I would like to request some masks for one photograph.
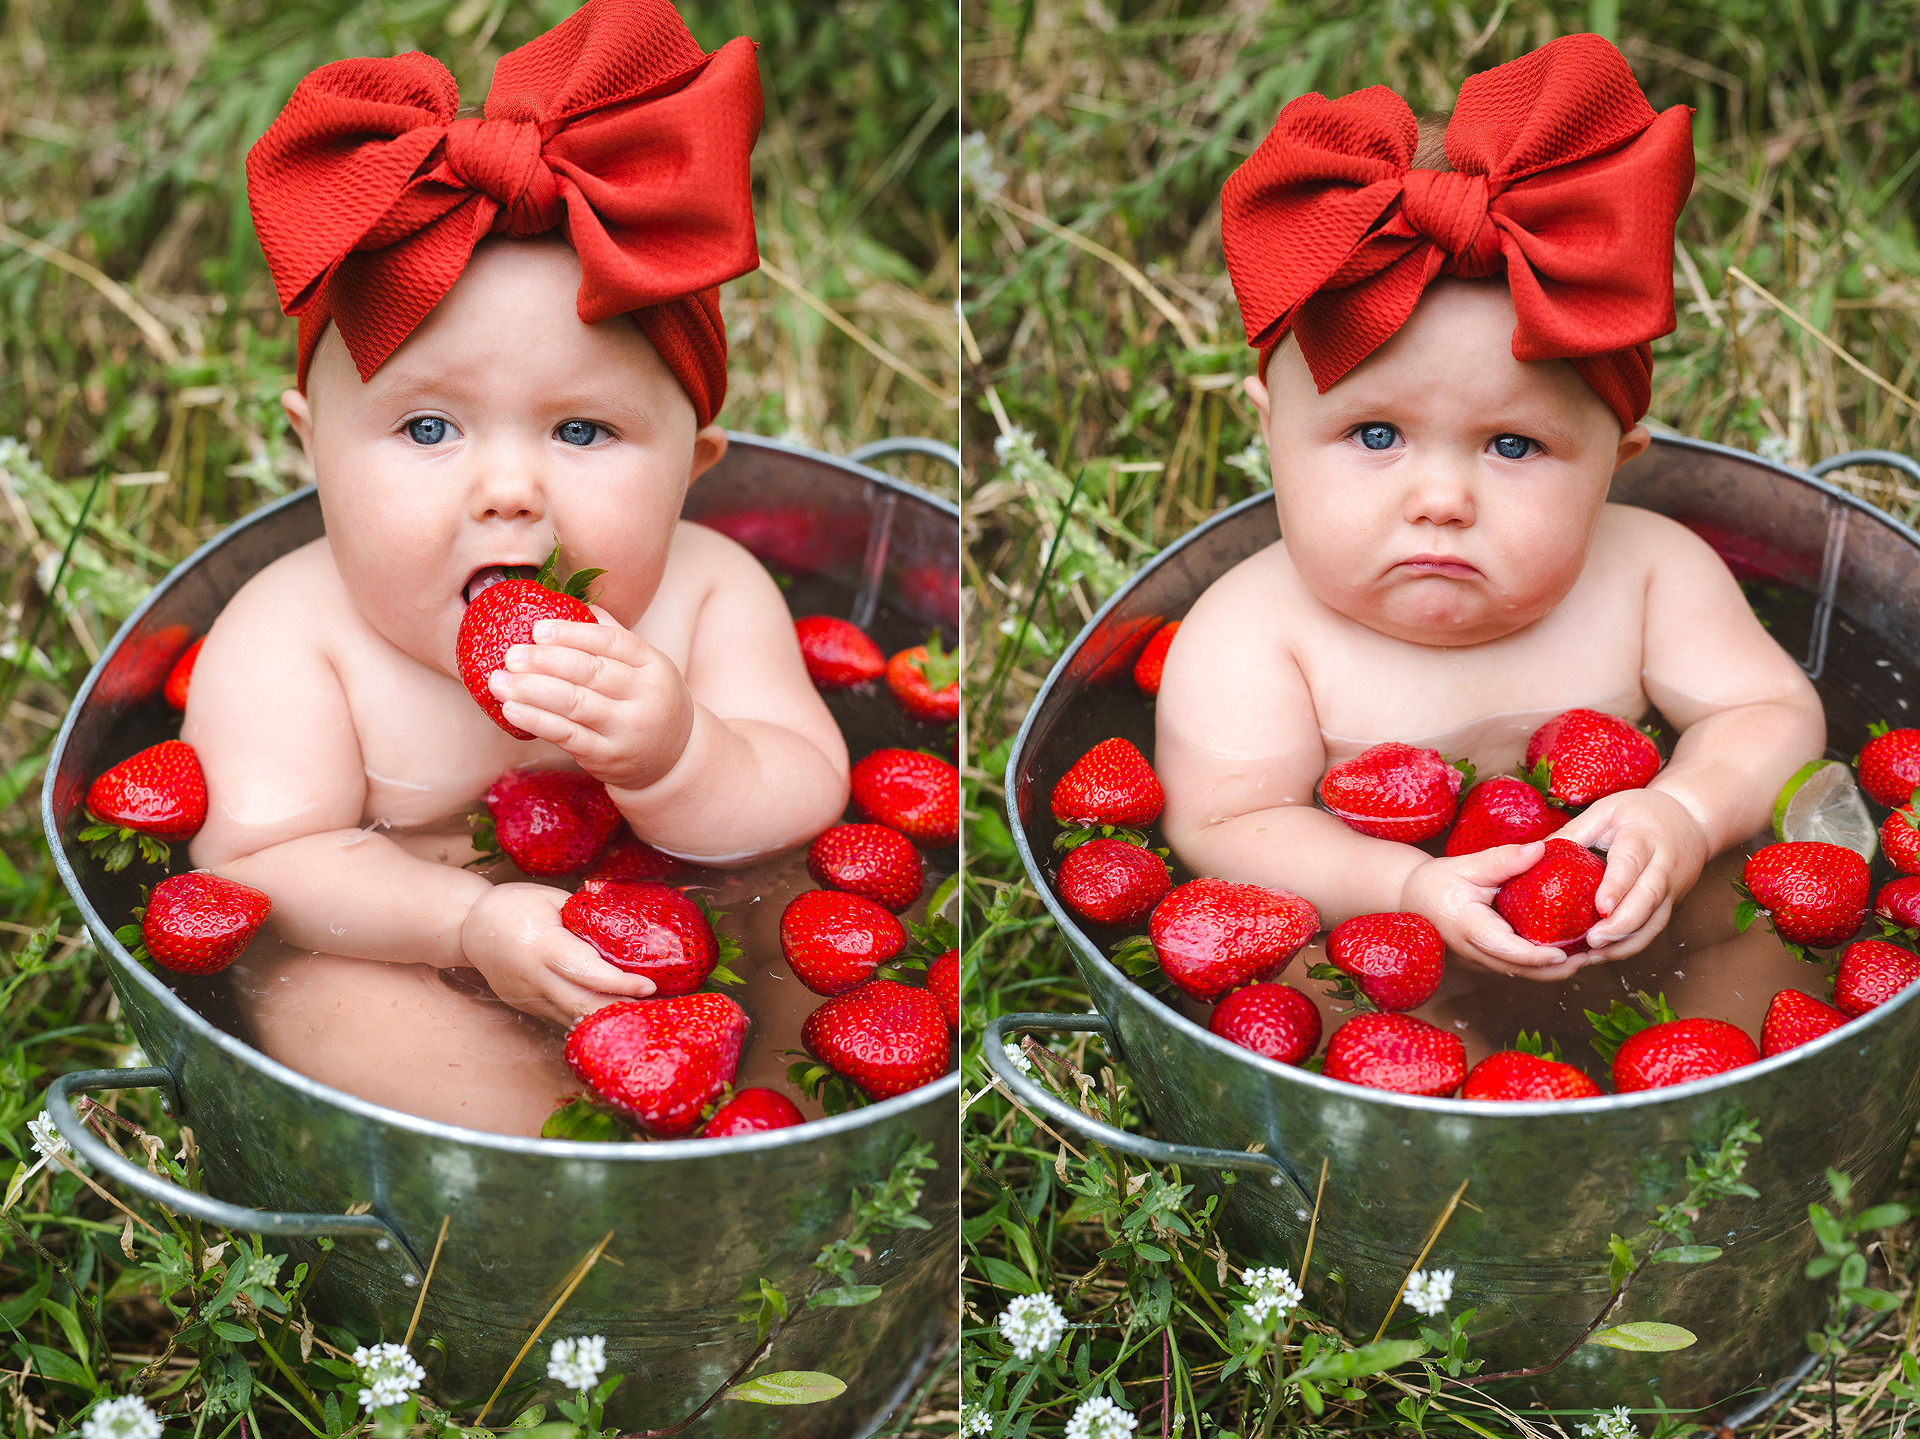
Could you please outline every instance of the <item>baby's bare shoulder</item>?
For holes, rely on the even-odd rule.
[[[1236,564],[1208,586],[1194,604],[1183,622],[1183,635],[1190,626],[1195,632],[1228,627],[1244,636],[1249,630],[1275,632],[1285,630],[1297,607],[1294,602],[1305,595],[1283,542],[1275,542]]]
[[[751,552],[728,536],[699,523],[683,520],[677,523],[669,545],[667,566],[662,579],[662,586],[710,588],[738,581],[743,576],[754,575],[771,583],[764,568]]]
[[[1726,578],[1725,565],[1705,540],[1684,525],[1664,515],[1635,506],[1607,504],[1596,527],[1590,569],[1597,560],[1611,573],[1646,582],[1702,581],[1714,584]]]
[[[250,578],[226,604],[215,623],[214,630],[271,630],[289,643],[323,645],[327,636],[356,614],[324,535],[274,560]]]

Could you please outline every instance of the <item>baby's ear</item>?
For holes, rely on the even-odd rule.
[[[1259,416],[1261,430],[1263,434],[1267,431],[1270,417],[1269,413],[1270,405],[1269,392],[1262,379],[1257,376],[1249,375],[1243,381],[1243,390],[1255,408]]]
[[[283,409],[289,423],[299,437],[304,451],[311,462],[312,456],[312,412],[308,397],[297,389],[287,389],[282,392],[280,398]]]
[[[1617,450],[1615,465],[1616,470],[1648,449],[1651,442],[1650,431],[1642,424],[1636,423],[1633,427],[1622,434]]]
[[[711,423],[697,430],[689,480],[689,484],[719,461],[727,451],[728,443],[726,432],[719,425]]]

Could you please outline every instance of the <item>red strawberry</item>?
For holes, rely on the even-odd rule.
[[[1861,785],[1876,802],[1891,809],[1907,803],[1920,783],[1920,728],[1889,729],[1882,723],[1869,727],[1872,736],[1863,748],[1857,760]]]
[[[662,882],[684,878],[692,873],[691,866],[641,841],[625,823],[620,823],[605,847],[586,869],[583,879],[597,879]]]
[[[877,967],[897,957],[905,947],[908,935],[890,911],[859,895],[829,890],[810,890],[795,896],[782,914],[778,928],[782,952],[795,975],[813,992],[829,996],[845,993],[867,982]]]
[[[948,1027],[938,1001],[925,991],[882,978],[828,1000],[807,1017],[802,1029],[802,1040],[809,1052],[875,1099],[884,1099],[916,1088],[946,1073],[950,1055]]]
[[[1920,877],[1904,877],[1891,881],[1881,888],[1876,899],[1874,914],[1899,928],[1920,930]]]
[[[1743,868],[1743,882],[1754,903],[1769,916],[1774,932],[1787,942],[1824,948],[1836,945],[1853,936],[1865,917],[1869,887],[1867,862],[1853,849],[1817,841],[1771,843],[1750,857]]]
[[[873,751],[853,766],[851,775],[852,799],[862,815],[902,832],[919,845],[936,849],[949,847],[957,843],[959,819],[959,773],[951,764],[917,751],[890,748]]]
[[[1495,776],[1476,785],[1465,794],[1443,853],[1448,856],[1466,855],[1509,844],[1523,844],[1546,838],[1563,826],[1567,816],[1549,803],[1535,787],[1513,776]]]
[[[1761,1057],[1751,1038],[1736,1026],[1715,1018],[1684,1018],[1651,1025],[1628,1037],[1618,1048],[1611,1063],[1615,1092],[1624,1093],[1670,1086],[1724,1072],[1755,1062]]]
[[[177,711],[184,712],[193,668],[204,641],[204,636],[194,641],[174,664],[168,674],[163,687],[163,695],[168,705]]]
[[[886,668],[886,662],[880,650],[862,630],[845,620],[827,616],[806,616],[795,621],[795,632],[809,676],[818,689],[834,689],[852,687],[878,678]]]
[[[170,842],[189,840],[204,824],[207,807],[207,793],[203,774],[194,749],[181,740],[167,740],[141,751],[100,775],[88,790],[85,807],[99,820]]]
[[[481,708],[501,728],[517,739],[533,739],[532,734],[504,720],[501,703],[488,688],[489,675],[503,667],[506,650],[515,644],[532,644],[535,623],[544,619],[589,623],[597,622],[583,597],[586,586],[604,570],[577,571],[562,587],[551,584],[559,551],[558,544],[535,579],[507,578],[488,583],[469,599],[456,638],[456,665],[462,681]],[[484,571],[468,582],[471,587]]]
[[[192,630],[184,624],[169,624],[156,629],[131,634],[120,644],[96,680],[92,694],[94,700],[108,707],[130,707],[148,702],[163,688],[165,677],[193,638]]]
[[[1319,930],[1318,916],[1309,902],[1285,891],[1203,877],[1178,886],[1152,912],[1148,936],[1163,970],[1177,987],[1194,998],[1212,1002],[1239,986],[1270,977],[1278,972]]]
[[[474,843],[483,853],[491,850],[490,839],[528,876],[557,876],[579,870],[597,855],[623,821],[604,785],[583,771],[556,769],[507,770],[494,781],[484,798],[493,830],[489,836],[485,821],[478,827]]]
[[[1328,768],[1319,785],[1320,799],[1328,811],[1362,834],[1413,844],[1424,841],[1444,831],[1452,821],[1463,780],[1462,771],[1445,762],[1439,752],[1396,742],[1376,744],[1353,758]]]
[[[1322,1031],[1320,1012],[1313,1002],[1297,989],[1280,983],[1257,983],[1233,991],[1215,1007],[1209,1022],[1210,1031],[1235,1044],[1282,1063],[1298,1065],[1312,1055],[1319,1045]]]
[[[1134,665],[1133,678],[1138,688],[1149,696],[1158,696],[1166,655],[1182,622],[1174,621],[1163,626],[1154,633]]]
[[[1847,1022],[1847,1014],[1797,990],[1787,989],[1775,994],[1763,1022],[1760,1051],[1762,1057],[1770,1057],[1811,1041]]]
[[[1593,900],[1605,872],[1605,863],[1591,851],[1564,839],[1547,839],[1543,858],[1527,871],[1503,884],[1495,895],[1495,908],[1521,937],[1533,943],[1558,947],[1571,954],[1586,947],[1586,933],[1601,919]]]
[[[1845,1016],[1856,1017],[1887,1001],[1920,978],[1920,955],[1884,940],[1863,940],[1850,945],[1841,953],[1834,988],[1834,1004]]]
[[[1896,869],[1908,875],[1920,874],[1920,812],[1916,811],[1915,803],[1910,799],[1907,803],[1892,811],[1883,823],[1880,830],[1880,843],[1889,860]]]
[[[1328,1047],[1323,1072],[1329,1077],[1364,1086],[1409,1094],[1445,1098],[1462,1084],[1466,1071],[1464,1046],[1457,1036],[1408,1015],[1375,1013],[1356,1015],[1335,1031]]]
[[[186,974],[203,975],[223,971],[248,945],[270,912],[270,897],[258,890],[201,870],[167,877],[154,886],[140,915],[139,936],[148,956],[167,969]],[[124,930],[119,937],[132,938]]]
[[[1110,737],[1086,752],[1053,787],[1050,800],[1053,816],[1061,825],[1100,825],[1133,826],[1150,824],[1159,817],[1164,803],[1163,789],[1141,752],[1129,740]]]
[[[1173,887],[1166,861],[1142,845],[1114,838],[1095,838],[1074,848],[1060,865],[1056,886],[1063,902],[1077,914],[1096,923],[1114,926],[1133,925],[1146,918]]]
[[[1524,765],[1529,777],[1551,798],[1571,808],[1581,808],[1611,793],[1644,787],[1662,764],[1656,747],[1646,734],[1619,717],[1588,709],[1573,709],[1550,719],[1530,737]]]
[[[611,965],[652,980],[660,996],[686,995],[700,988],[720,961],[720,947],[713,928],[699,906],[676,889],[659,883],[588,879],[561,907],[561,922],[570,931],[589,942]]]
[[[925,987],[936,999],[945,1015],[950,1028],[959,1028],[959,950],[954,948],[942,953],[929,964],[926,974]]]
[[[605,1103],[648,1132],[659,1137],[675,1137],[696,1128],[706,1107],[733,1081],[749,1022],[739,1005],[726,995],[706,992],[610,1004],[579,1020],[568,1033],[563,1056],[573,1073]]]
[[[898,913],[919,898],[925,881],[921,857],[908,839],[896,830],[876,824],[840,824],[827,829],[809,845],[807,863],[809,874],[823,886],[856,894]]]
[[[1410,913],[1378,913],[1353,917],[1333,929],[1326,943],[1326,956],[1333,965],[1358,980],[1361,992],[1380,1009],[1392,1011],[1412,1010],[1430,999],[1443,978],[1445,945],[1436,928],[1421,915]]]
[[[1599,1096],[1602,1092],[1590,1077],[1573,1065],[1514,1049],[1488,1055],[1468,1073],[1461,1093],[1462,1099],[1516,1102],[1569,1100]]]
[[[714,1113],[701,1134],[703,1138],[733,1137],[791,1127],[804,1122],[804,1117],[791,1100],[776,1091],[763,1088],[747,1088],[738,1091]]]
[[[954,723],[958,717],[960,700],[957,657],[943,650],[937,633],[924,645],[910,647],[893,655],[886,664],[886,684],[900,705],[917,720],[935,723]]]

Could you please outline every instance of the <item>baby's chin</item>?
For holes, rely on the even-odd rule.
[[[1526,603],[1488,592],[1484,587],[1451,581],[1422,580],[1417,583],[1398,585],[1381,594],[1348,595],[1331,607],[1370,629],[1408,643],[1441,648],[1464,647],[1491,642],[1522,631],[1552,609],[1554,600]]]

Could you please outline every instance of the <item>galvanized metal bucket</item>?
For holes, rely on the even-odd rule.
[[[1551,1105],[1428,1099],[1363,1089],[1261,1058],[1216,1036],[1128,980],[1059,903],[1044,863],[1054,830],[1045,798],[1092,737],[1121,733],[1152,754],[1151,713],[1106,700],[1157,623],[1179,618],[1211,581],[1279,536],[1272,497],[1262,494],[1231,508],[1161,553],[1094,617],[1052,672],[1011,751],[1006,784],[1016,844],[1099,1009],[1094,1015],[1003,1015],[983,1036],[986,1061],[1025,1104],[1084,1136],[1159,1163],[1175,1162],[1215,1183],[1234,1174],[1223,1214],[1239,1249],[1260,1262],[1298,1264],[1323,1158],[1331,1167],[1313,1255],[1314,1284],[1339,1272],[1325,1299],[1352,1334],[1370,1337],[1460,1181],[1471,1204],[1452,1215],[1428,1265],[1455,1269],[1453,1309],[1477,1308],[1472,1330],[1488,1373],[1544,1365],[1581,1335],[1609,1296],[1607,1237],[1643,1229],[1655,1206],[1684,1193],[1686,1157],[1743,1113],[1763,1134],[1746,1171],[1759,1199],[1726,1201],[1701,1216],[1695,1236],[1725,1250],[1716,1262],[1650,1266],[1612,1322],[1658,1318],[1695,1331],[1698,1344],[1670,1354],[1640,1355],[1588,1344],[1547,1376],[1509,1383],[1508,1400],[1573,1405],[1711,1405],[1776,1380],[1798,1365],[1827,1293],[1801,1276],[1815,1249],[1806,1204],[1825,1198],[1828,1165],[1851,1174],[1862,1203],[1892,1183],[1920,1114],[1920,986],[1812,1044],[1724,1075],[1662,1090]],[[1779,576],[1814,592],[1802,663],[1815,677],[1860,626],[1905,655],[1920,656],[1920,535],[1821,480],[1721,446],[1664,436],[1616,477],[1611,497],[1750,540]],[[1001,1049],[1009,1035],[1091,1031],[1129,1070],[1164,1144],[1095,1122],[1018,1072]],[[1914,686],[1883,666],[1850,687],[1850,709],[1904,718]],[[1825,464],[1891,463],[1920,476],[1906,457],[1871,451]],[[1835,730],[1833,745],[1857,748],[1865,736]]]
[[[86,784],[111,761],[168,735],[169,722],[148,702],[182,636],[203,632],[238,587],[273,559],[323,533],[317,496],[310,488],[260,510],[207,544],[169,575],[122,628],[78,693],[55,744],[43,795],[43,824],[62,878],[102,951],[131,1026],[153,1067],[71,1073],[52,1085],[46,1102],[60,1130],[103,1176],[178,1210],[240,1230],[285,1237],[297,1257],[319,1260],[315,1236],[338,1236],[315,1289],[314,1308],[363,1334],[398,1339],[407,1328],[444,1217],[449,1222],[415,1340],[442,1339],[447,1359],[428,1368],[448,1400],[485,1397],[580,1261],[609,1232],[605,1255],[570,1297],[552,1334],[604,1334],[609,1372],[626,1375],[608,1414],[622,1428],[664,1427],[686,1416],[752,1352],[755,1337],[735,1320],[742,1284],[762,1276],[794,1297],[807,1289],[819,1249],[848,1230],[850,1190],[884,1181],[895,1159],[917,1140],[931,1141],[941,1168],[928,1172],[920,1212],[932,1227],[889,1234],[857,1277],[885,1291],[869,1306],[806,1311],[777,1339],[770,1366],[834,1373],[848,1389],[828,1404],[788,1410],[738,1402],[717,1404],[690,1432],[701,1435],[836,1439],[873,1432],[911,1392],[932,1352],[957,1285],[957,1072],[910,1093],[804,1126],[741,1139],[607,1145],[515,1138],[428,1121],[353,1097],[293,1073],[203,1016],[126,953],[111,932],[139,899],[135,874],[106,875],[75,841]],[[820,574],[855,594],[853,619],[866,624],[882,602],[928,627],[954,628],[959,518],[953,506],[859,464],[740,434],[724,459],[690,490],[685,514],[731,532],[781,568]],[[186,1191],[117,1156],[79,1122],[70,1100],[79,1092],[154,1086],[198,1140],[208,1194]],[[537,1353],[514,1376],[552,1389]],[[866,457],[930,443],[907,441],[856,452]]]

